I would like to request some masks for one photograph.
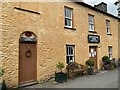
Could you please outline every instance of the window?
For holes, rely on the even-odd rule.
[[[89,27],[89,31],[94,31],[94,16],[93,15],[89,15],[88,19]]]
[[[66,58],[67,62],[66,60],[67,64],[70,62],[74,62],[74,46],[66,46]]]
[[[106,20],[106,30],[107,34],[110,34],[110,21],[108,20]]]
[[[65,27],[72,28],[72,9],[65,7],[64,13],[65,17]]]
[[[108,46],[108,52],[110,60],[112,60],[112,46]]]

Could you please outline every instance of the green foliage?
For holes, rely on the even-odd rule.
[[[0,69],[0,75],[1,77],[4,73],[4,71],[1,67]]]
[[[109,64],[110,62],[110,58],[108,56],[104,56],[103,55],[102,60],[105,64]]]
[[[87,65],[91,67],[94,66],[95,62],[91,59],[88,59],[86,62]]]
[[[60,62],[57,64],[56,63],[57,68],[62,72],[62,70],[65,66],[64,67],[64,63]]]
[[[112,63],[111,70],[114,70],[115,68],[115,67]]]

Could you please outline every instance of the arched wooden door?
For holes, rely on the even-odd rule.
[[[28,83],[35,82],[37,79],[37,49],[36,44],[37,40],[35,36],[32,32],[27,32],[29,31],[25,32],[21,35],[20,39],[19,50],[19,85]]]

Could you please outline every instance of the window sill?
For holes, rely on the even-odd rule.
[[[75,28],[65,27],[63,28],[67,29],[76,30]]]
[[[113,35],[111,33],[107,33],[107,35]]]
[[[98,33],[95,31],[89,31],[89,33]]]

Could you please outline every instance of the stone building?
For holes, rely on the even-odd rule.
[[[119,20],[119,24],[118,29],[119,27],[118,33],[119,37],[118,38],[118,43],[119,41],[118,45],[119,49],[118,48],[119,52],[118,50],[119,54],[119,55],[118,55],[120,59],[120,19]],[[118,10],[117,8],[118,12],[118,18],[120,18],[120,4],[120,0],[119,0],[115,2],[115,6],[116,4],[118,6]]]
[[[2,66],[5,72],[3,78],[6,82],[9,87],[16,87],[20,85],[32,82],[48,80],[52,76],[53,76],[56,70],[56,65],[59,61],[67,65],[67,63],[71,61],[79,63],[85,65],[86,59],[93,58],[95,62],[95,69],[100,70],[102,61],[101,59],[104,55],[108,55],[111,59],[114,58],[118,58],[118,18],[104,11],[81,2],[53,2],[5,2],[1,3],[2,9],[1,18],[2,22],[2,26],[0,30],[0,44],[1,48],[0,49],[0,54],[2,62]],[[106,4],[103,5],[106,7]]]

